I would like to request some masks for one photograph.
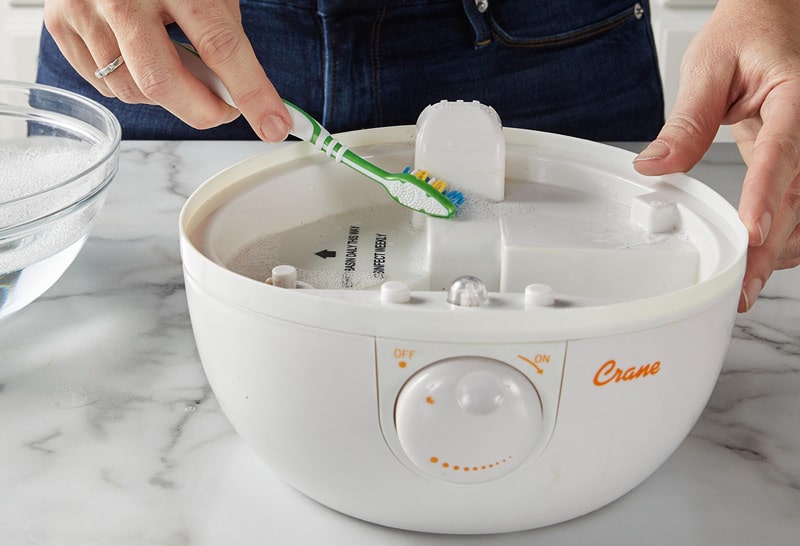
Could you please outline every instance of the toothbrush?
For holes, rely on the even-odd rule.
[[[457,207],[463,200],[463,196],[459,199],[460,192],[450,192],[446,195],[423,177],[418,177],[408,169],[402,173],[389,173],[358,155],[342,144],[309,114],[288,101],[284,100],[292,120],[292,127],[289,132],[294,136],[310,143],[323,153],[338,162],[342,163],[383,186],[395,201],[409,208],[435,217],[450,218],[456,213]]]
[[[417,169],[413,169],[409,166],[406,166],[402,172],[406,174],[410,174],[432,186],[439,191],[455,205],[457,210],[464,202],[465,198],[463,192],[456,190],[446,190],[446,184],[443,180],[432,177],[427,171]]]
[[[428,173],[416,173],[411,171],[400,173],[390,173],[359,156],[333,137],[324,127],[305,111],[288,101],[283,100],[291,116],[292,124],[290,134],[313,145],[320,151],[337,162],[342,163],[383,186],[395,201],[411,209],[434,217],[449,218],[453,216],[464,199],[462,192],[452,191],[445,193],[439,189],[443,184],[436,186],[426,181]],[[201,60],[196,50],[189,44],[174,42],[179,55],[184,65],[210,89],[227,103],[234,106],[232,98],[222,82]]]

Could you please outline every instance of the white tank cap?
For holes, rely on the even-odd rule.
[[[526,308],[535,307],[552,306],[555,302],[554,290],[551,286],[544,284],[530,284],[525,287],[524,294],[524,303]]]
[[[405,282],[399,281],[386,281],[381,286],[380,294],[382,303],[407,303],[411,299],[409,287]]]
[[[280,288],[290,288],[292,289],[297,287],[297,271],[295,267],[290,265],[277,265],[272,270],[272,276],[267,281],[267,283]]]

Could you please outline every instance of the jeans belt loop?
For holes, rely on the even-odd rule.
[[[475,49],[479,49],[488,46],[492,40],[491,30],[484,13],[489,5],[489,0],[462,0],[465,13],[474,31],[474,45]]]

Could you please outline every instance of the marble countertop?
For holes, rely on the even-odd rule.
[[[206,381],[196,351],[186,305],[178,244],[178,213],[185,200],[200,183],[223,168],[263,150],[261,143],[123,142],[120,167],[107,202],[87,244],[62,279],[39,300],[0,324],[0,544],[17,546],[162,545],[178,546],[291,544],[546,545],[800,545],[800,269],[775,273],[753,311],[737,318],[732,343],[716,388],[694,431],[658,471],[636,489],[605,508],[570,522],[533,531],[482,537],[437,536],[393,530],[355,520],[321,506],[292,489],[243,444],[224,417]],[[694,173],[735,202],[744,170],[730,149],[718,146]]]

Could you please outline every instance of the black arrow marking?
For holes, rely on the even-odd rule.
[[[330,258],[335,258],[337,253],[335,252],[337,251],[331,251],[326,249],[317,252],[314,254],[321,258],[325,259]]]

